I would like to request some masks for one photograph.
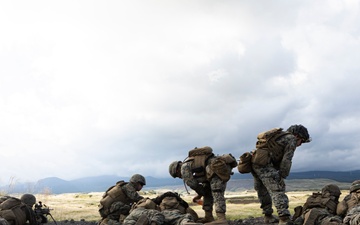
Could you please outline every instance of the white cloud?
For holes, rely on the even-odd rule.
[[[359,2],[350,0],[317,2],[309,1],[279,1],[270,2],[208,1],[134,1],[128,2],[64,1],[60,3],[45,1],[15,3],[3,2],[0,8],[0,62],[0,151],[4,169],[0,178],[0,183],[7,183],[10,176],[23,180],[34,180],[51,176],[57,176],[66,179],[105,174],[129,176],[133,173],[163,177],[168,175],[167,165],[172,161],[185,159],[188,150],[196,146],[210,145],[218,154],[231,153],[237,157],[254,147],[257,133],[272,127],[287,127],[298,122],[307,126],[313,139],[312,143],[301,146],[294,156],[293,170],[330,169],[328,162],[343,157],[339,162],[339,169],[358,169],[356,158],[348,155],[357,155],[359,108],[358,104],[359,40]],[[25,167],[12,166],[15,162]]]

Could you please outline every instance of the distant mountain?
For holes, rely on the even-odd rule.
[[[290,173],[289,179],[317,179],[321,178],[330,179],[340,182],[352,182],[356,180],[360,179],[360,170],[357,170],[353,171],[347,171],[343,172],[335,171],[313,171],[294,173]]]
[[[29,182],[25,183],[17,183],[10,186],[4,186],[0,187],[0,191],[7,194],[16,193],[42,193],[46,192],[54,194],[69,193],[105,192],[109,187],[113,185],[118,181],[122,180],[127,181],[131,178],[127,177],[123,177],[112,175],[104,175],[106,176],[86,177],[68,181],[55,177],[45,178],[33,183]],[[297,172],[291,173],[287,180],[288,182],[292,179],[326,179],[342,183],[350,183],[355,180],[360,179],[360,170],[355,171],[338,172],[330,171],[319,171]],[[251,174],[242,174],[235,172],[228,183],[227,188],[230,191],[246,190],[254,188]],[[150,176],[146,178],[147,183],[143,190],[149,190],[184,185],[182,179],[166,178],[155,178]],[[310,188],[304,185],[304,188]]]

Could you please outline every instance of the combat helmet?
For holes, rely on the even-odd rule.
[[[360,180],[356,180],[354,181],[353,181],[350,187],[350,193],[356,191],[360,189]]]
[[[288,128],[287,131],[293,134],[297,135],[301,138],[303,143],[307,143],[311,141],[311,137],[309,135],[307,128],[300,124],[298,125],[293,125]]]
[[[340,188],[337,185],[333,184],[329,184],[325,186],[324,186],[321,191],[323,195],[327,193],[328,193],[332,196],[337,197],[335,198],[339,198],[339,197],[341,194]]]
[[[34,195],[30,194],[23,194],[20,199],[22,202],[31,207],[36,203],[36,197]]]
[[[146,181],[144,177],[145,176],[143,176],[139,174],[135,174],[130,178],[130,182],[133,183],[139,183],[143,185],[146,185]]]
[[[169,166],[169,174],[174,178],[178,177],[177,172],[177,170],[181,162],[182,161],[176,161],[172,162]]]

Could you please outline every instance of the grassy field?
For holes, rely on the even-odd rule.
[[[92,193],[72,193],[55,195],[50,193],[36,195],[37,200],[48,206],[52,209],[51,212],[56,221],[66,220],[70,220],[72,219],[76,221],[83,219],[87,221],[98,221],[100,218],[98,211],[98,205],[103,193],[97,192]],[[226,193],[227,205],[227,217],[232,220],[253,217],[262,217],[261,212],[255,191],[245,191],[243,192],[230,192]],[[290,202],[290,209],[293,213],[293,208],[304,203],[306,199],[312,193],[311,191],[287,192]],[[202,211],[201,206],[190,202],[195,195],[194,191],[189,194],[185,192],[181,194],[182,198],[189,203],[192,208],[198,213],[200,217],[204,216],[204,212]],[[169,190],[157,190],[155,191],[149,191],[141,192],[141,195],[151,198],[155,197]]]

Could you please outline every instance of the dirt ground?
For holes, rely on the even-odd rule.
[[[261,217],[257,218],[252,218],[240,220],[234,220],[228,221],[229,225],[268,225],[263,222],[263,218]],[[51,225],[90,225],[95,225],[98,223],[94,222],[78,221],[56,221],[56,224],[54,222],[50,221],[46,224]],[[273,223],[276,224],[278,223]]]

